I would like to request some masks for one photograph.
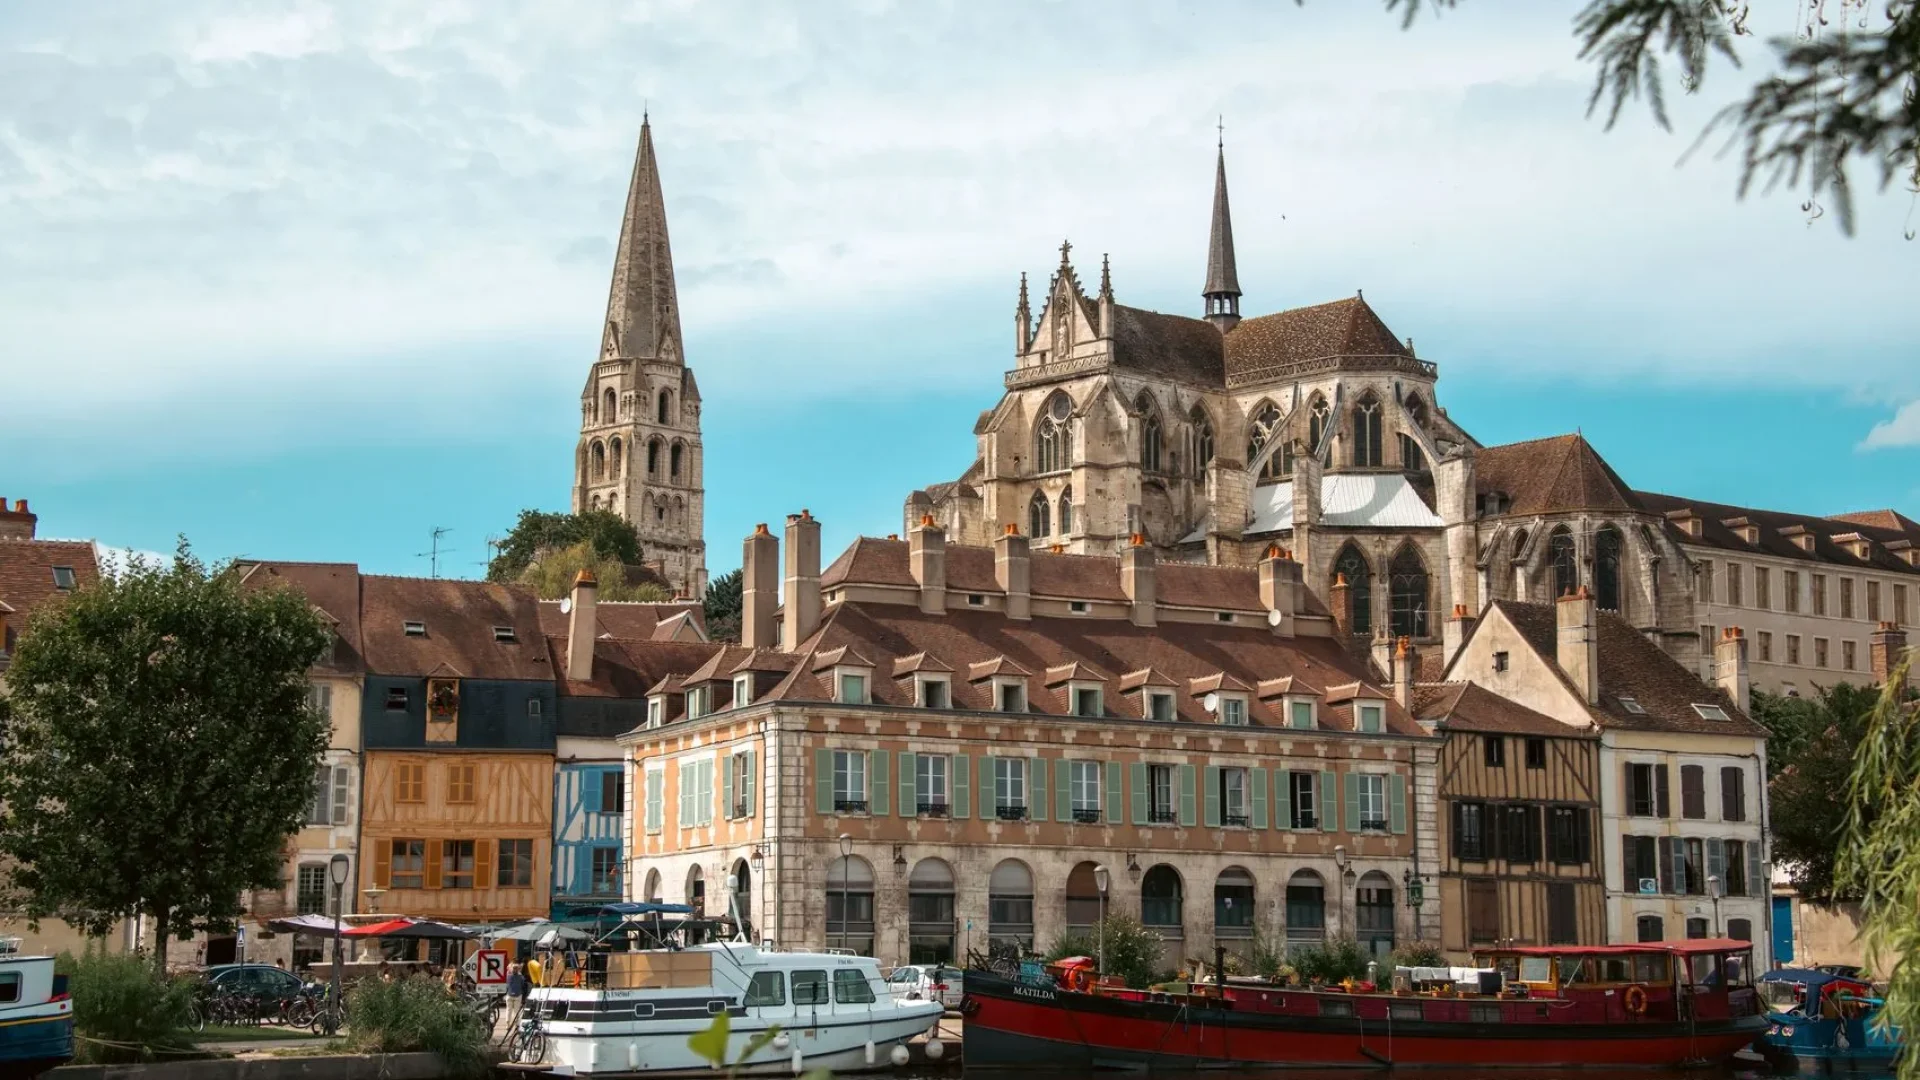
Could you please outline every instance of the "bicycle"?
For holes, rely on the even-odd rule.
[[[539,1064],[544,1057],[545,1045],[545,1033],[536,1009],[530,1004],[523,1012],[517,1027],[508,1040],[506,1050],[508,1061],[520,1064]]]

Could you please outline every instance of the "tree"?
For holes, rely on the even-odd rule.
[[[1844,835],[1849,808],[1846,790],[1855,752],[1880,693],[1876,689],[1843,684],[1819,688],[1815,698],[1789,698],[1762,692],[1754,694],[1751,715],[1769,729],[1768,753],[1770,814],[1776,860],[1785,868],[1795,889],[1807,899],[1825,903],[1856,898],[1836,881],[1837,848]]]
[[[1738,192],[1743,198],[1758,181],[1767,189],[1805,186],[1811,210],[1825,196],[1834,199],[1837,225],[1850,236],[1855,222],[1847,166],[1856,161],[1879,169],[1882,191],[1899,175],[1920,194],[1920,0],[1885,0],[1881,3],[1839,3],[1838,26],[1830,26],[1825,3],[1803,4],[1798,35],[1769,41],[1777,72],[1750,87],[1745,98],[1722,107],[1695,144],[1721,133],[1727,149],[1740,146],[1741,166]],[[1591,0],[1573,20],[1581,58],[1596,64],[1596,79],[1587,104],[1589,117],[1605,106],[1607,128],[1612,129],[1628,99],[1645,98],[1657,123],[1669,130],[1662,55],[1677,63],[1683,92],[1699,93],[1714,57],[1740,67],[1735,40],[1749,35],[1750,0]],[[1384,0],[1387,10],[1401,12],[1404,26],[1411,26],[1422,10],[1455,8],[1462,0]]]
[[[579,570],[590,570],[598,583],[598,597],[605,600],[622,601],[664,602],[673,600],[672,592],[655,581],[630,582],[626,565],[617,558],[597,551],[591,541],[582,541],[560,549],[544,549],[519,575],[518,580],[534,587],[539,596],[546,599],[567,597]]]
[[[1162,939],[1131,916],[1117,913],[1106,915],[1099,934],[1082,930],[1069,931],[1057,938],[1045,956],[1050,961],[1076,956],[1098,957],[1104,949],[1104,975],[1120,976],[1129,988],[1142,989],[1158,981],[1162,972],[1160,962]]]
[[[743,588],[742,570],[736,569],[710,581],[704,599],[704,616],[709,640],[717,642],[739,642],[742,636]]]
[[[1912,962],[1920,953],[1920,705],[1906,688],[1910,659],[1901,661],[1882,689],[1857,750],[1848,792],[1850,807],[1845,844],[1841,847],[1839,877],[1861,897],[1862,933],[1866,954],[1892,960],[1882,1021],[1909,1033],[1920,1029],[1920,965]],[[1902,1054],[1896,1070],[1901,1080],[1920,1080],[1920,1055]]]
[[[590,543],[596,554],[626,565],[639,565],[643,562],[642,548],[637,532],[630,523],[610,510],[590,510],[576,515],[524,509],[489,564],[487,579],[498,582],[517,582],[542,551],[569,547],[584,542]]]
[[[11,898],[33,920],[58,916],[95,935],[122,919],[147,914],[156,925],[156,969],[164,970],[165,942],[199,930],[232,927],[245,890],[283,887],[284,845],[301,826],[312,801],[317,764],[329,738],[328,720],[307,702],[307,668],[331,640],[325,623],[304,598],[291,590],[243,588],[236,573],[206,570],[183,539],[170,565],[137,560],[36,619],[8,671],[9,714],[0,747],[0,854],[12,860]]]

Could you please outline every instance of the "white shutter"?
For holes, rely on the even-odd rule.
[[[349,824],[349,807],[351,791],[351,776],[349,768],[345,766],[335,766],[332,771],[333,777],[332,806],[332,823],[337,826]]]

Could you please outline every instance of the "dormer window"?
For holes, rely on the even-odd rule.
[[[1696,703],[1691,706],[1701,718],[1714,721],[1729,721],[1730,717],[1721,706],[1713,704]]]
[[[1247,700],[1244,696],[1221,694],[1218,700],[1218,721],[1222,726],[1248,726]]]
[[[1634,697],[1622,695],[1615,698],[1623,710],[1632,715],[1646,715],[1646,711]]]
[[[835,669],[835,701],[844,704],[869,704],[868,677],[865,672],[846,669]]]
[[[1380,733],[1384,731],[1384,721],[1385,707],[1384,702],[1363,700],[1355,702],[1355,727],[1357,731],[1368,733]]]
[[[1024,680],[1009,678],[995,678],[993,682],[996,707],[999,711],[1009,713],[1020,713],[1028,711],[1026,693],[1026,686]]]
[[[1146,713],[1148,719],[1159,721],[1170,722],[1176,719],[1175,699],[1173,692],[1158,690],[1145,690],[1147,706]]]
[[[752,695],[752,676],[748,674],[736,675],[733,681],[733,708],[741,708],[751,703]]]
[[[1069,609],[1071,613],[1078,614],[1088,614],[1091,610],[1091,603],[1086,601],[1075,600],[1069,602]]]
[[[386,696],[385,706],[388,711],[406,711],[409,706],[409,691],[403,687],[393,687],[388,689]]]
[[[1216,612],[1216,619],[1218,623],[1232,623],[1236,620],[1234,614],[1230,612]]]
[[[426,626],[424,621],[417,621],[409,620],[403,622],[403,631],[406,637],[424,637],[426,633]]]
[[[493,626],[493,638],[498,643],[513,643],[517,641],[514,627],[509,626]]]
[[[1098,685],[1069,684],[1069,701],[1073,715],[1084,717],[1098,717],[1103,715],[1102,689]]]
[[[1284,708],[1288,727],[1299,730],[1311,730],[1316,727],[1315,702],[1312,698],[1291,697],[1284,699]]]
[[[986,605],[986,597],[982,594],[967,594],[967,602],[969,606],[982,607]]]
[[[948,678],[924,675],[916,677],[916,696],[920,707],[932,709],[946,709],[951,707],[950,683]]]
[[[76,577],[74,569],[70,566],[53,566],[51,569],[55,588],[62,591],[70,591],[76,587]]]
[[[663,696],[656,695],[647,698],[647,728],[658,728],[664,724],[665,704]]]

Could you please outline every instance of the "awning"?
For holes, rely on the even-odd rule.
[[[464,928],[430,920],[405,918],[398,918],[351,929],[345,931],[342,936],[352,938],[439,939],[470,939],[475,936],[473,932]]]
[[[309,914],[270,920],[266,924],[269,929],[279,933],[309,934],[330,938],[335,936],[337,926],[344,930],[351,930],[351,924],[337,924],[333,917],[314,914]]]
[[[493,941],[538,941],[550,934],[556,934],[561,941],[588,941],[593,936],[582,930],[544,919],[531,919],[519,924],[495,928],[479,935]]]

